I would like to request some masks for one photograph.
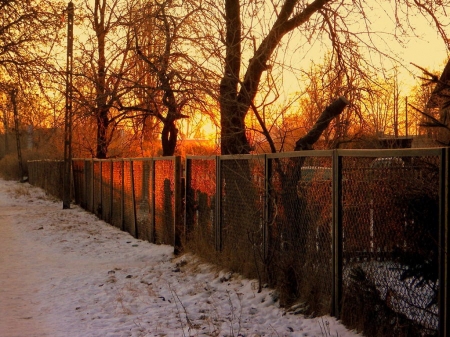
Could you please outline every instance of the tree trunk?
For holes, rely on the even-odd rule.
[[[273,26],[250,60],[244,79],[240,83],[240,66],[242,62],[241,45],[241,31],[240,0],[225,0],[226,36],[225,40],[226,52],[223,77],[220,86],[221,132],[221,154],[244,154],[250,152],[250,146],[245,133],[245,118],[257,93],[262,74],[269,67],[268,63],[274,51],[284,36],[291,31],[307,22],[313,14],[321,10],[330,0],[316,0],[305,6],[299,13],[292,15],[299,0],[285,0],[283,5]]]
[[[163,122],[162,137],[162,142],[163,156],[172,156],[174,155],[177,143],[177,139],[178,129],[176,128],[175,121],[171,120],[167,120]]]
[[[108,108],[98,108],[96,113],[97,121],[97,141],[96,154],[96,158],[101,159],[106,159],[107,157],[108,142],[107,139],[107,131],[109,123],[108,112]]]
[[[238,99],[238,89],[241,60],[241,31],[240,4],[240,0],[228,0],[225,2],[226,24],[226,52],[224,70],[224,74],[220,84],[221,133],[221,150],[222,154],[242,154],[249,153],[250,147],[245,132],[245,115],[248,109],[240,105]]]
[[[106,80],[106,62],[105,49],[106,41],[105,16],[106,0],[95,0],[94,19],[94,28],[97,38],[97,49],[98,53],[97,68],[96,91],[96,100],[95,115],[97,123],[97,141],[96,158],[103,159],[107,158],[107,130],[109,123],[109,117],[108,115],[109,109],[107,105]]]

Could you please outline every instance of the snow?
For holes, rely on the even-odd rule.
[[[278,306],[276,292],[267,288],[258,294],[256,281],[249,280],[207,264],[192,255],[173,256],[173,247],[153,244],[135,239],[128,234],[107,224],[76,206],[63,210],[61,202],[48,196],[40,189],[27,184],[0,180],[0,337],[13,337],[142,336],[276,336],[330,336],[350,337],[361,336],[347,329],[332,317],[307,318],[287,312]]]

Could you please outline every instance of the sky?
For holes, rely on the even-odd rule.
[[[388,1],[374,1],[371,6],[367,5],[366,10],[372,6],[372,12],[368,12],[367,16],[373,32],[380,32],[380,38],[372,36],[373,45],[388,55],[392,55],[396,54],[399,62],[396,66],[398,67],[402,95],[408,95],[411,88],[420,83],[419,77],[423,75],[421,70],[414,66],[412,63],[432,71],[437,71],[439,75],[448,59],[449,52],[434,23],[420,15],[414,15],[412,9],[409,20],[415,32],[407,31],[409,35],[399,34],[402,44],[387,35],[397,30],[393,17],[394,9],[387,6]],[[305,56],[300,59],[303,67],[308,67],[312,60],[317,64],[325,52],[324,48],[329,48],[329,41],[325,35],[325,40],[319,40],[315,44]],[[363,25],[359,26],[360,22],[356,21],[349,29],[355,32],[365,32],[367,28]],[[374,52],[370,57],[366,52],[362,55],[373,61],[374,66],[378,61],[378,56]],[[386,69],[393,68],[394,64],[383,58]],[[291,77],[291,81],[287,81],[286,88],[293,87],[293,80]],[[450,22],[447,17],[447,22],[443,22],[444,25]],[[405,25],[405,17],[401,22]],[[360,37],[364,39],[364,33]],[[370,43],[370,41],[366,39],[366,42]],[[301,52],[297,54],[301,57]],[[325,46],[320,44],[324,42]]]
[[[0,180],[0,337],[132,337],[148,336],[185,337],[191,336],[244,337],[362,337],[357,333],[350,331],[332,317],[306,318],[280,308],[275,290],[265,287],[260,294],[256,282],[205,263],[191,255],[173,256],[173,247],[140,241],[100,220],[76,206],[63,210],[61,202],[47,195],[40,189],[24,183]]]

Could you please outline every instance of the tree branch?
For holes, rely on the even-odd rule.
[[[342,113],[344,109],[349,103],[349,102],[345,97],[341,96],[327,107],[325,109],[319,117],[315,124],[310,131],[296,142],[295,151],[307,150],[311,150],[314,143],[316,143],[322,134],[324,130],[328,127],[330,123],[334,118]]]

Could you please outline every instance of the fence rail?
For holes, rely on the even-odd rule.
[[[302,303],[298,312],[317,315],[330,314],[340,318],[347,326],[363,331],[368,336],[386,335],[405,336],[447,336],[449,312],[448,207],[449,149],[430,149],[306,151],[280,154],[200,157],[188,156],[184,163],[184,176],[180,157],[107,160],[73,159],[73,194],[75,202],[104,220],[138,238],[157,243],[174,245],[176,253],[184,247],[206,258],[247,276],[259,279],[260,286],[266,283],[278,289],[280,304]],[[30,182],[58,196],[62,183],[62,170],[58,162],[29,162]]]

